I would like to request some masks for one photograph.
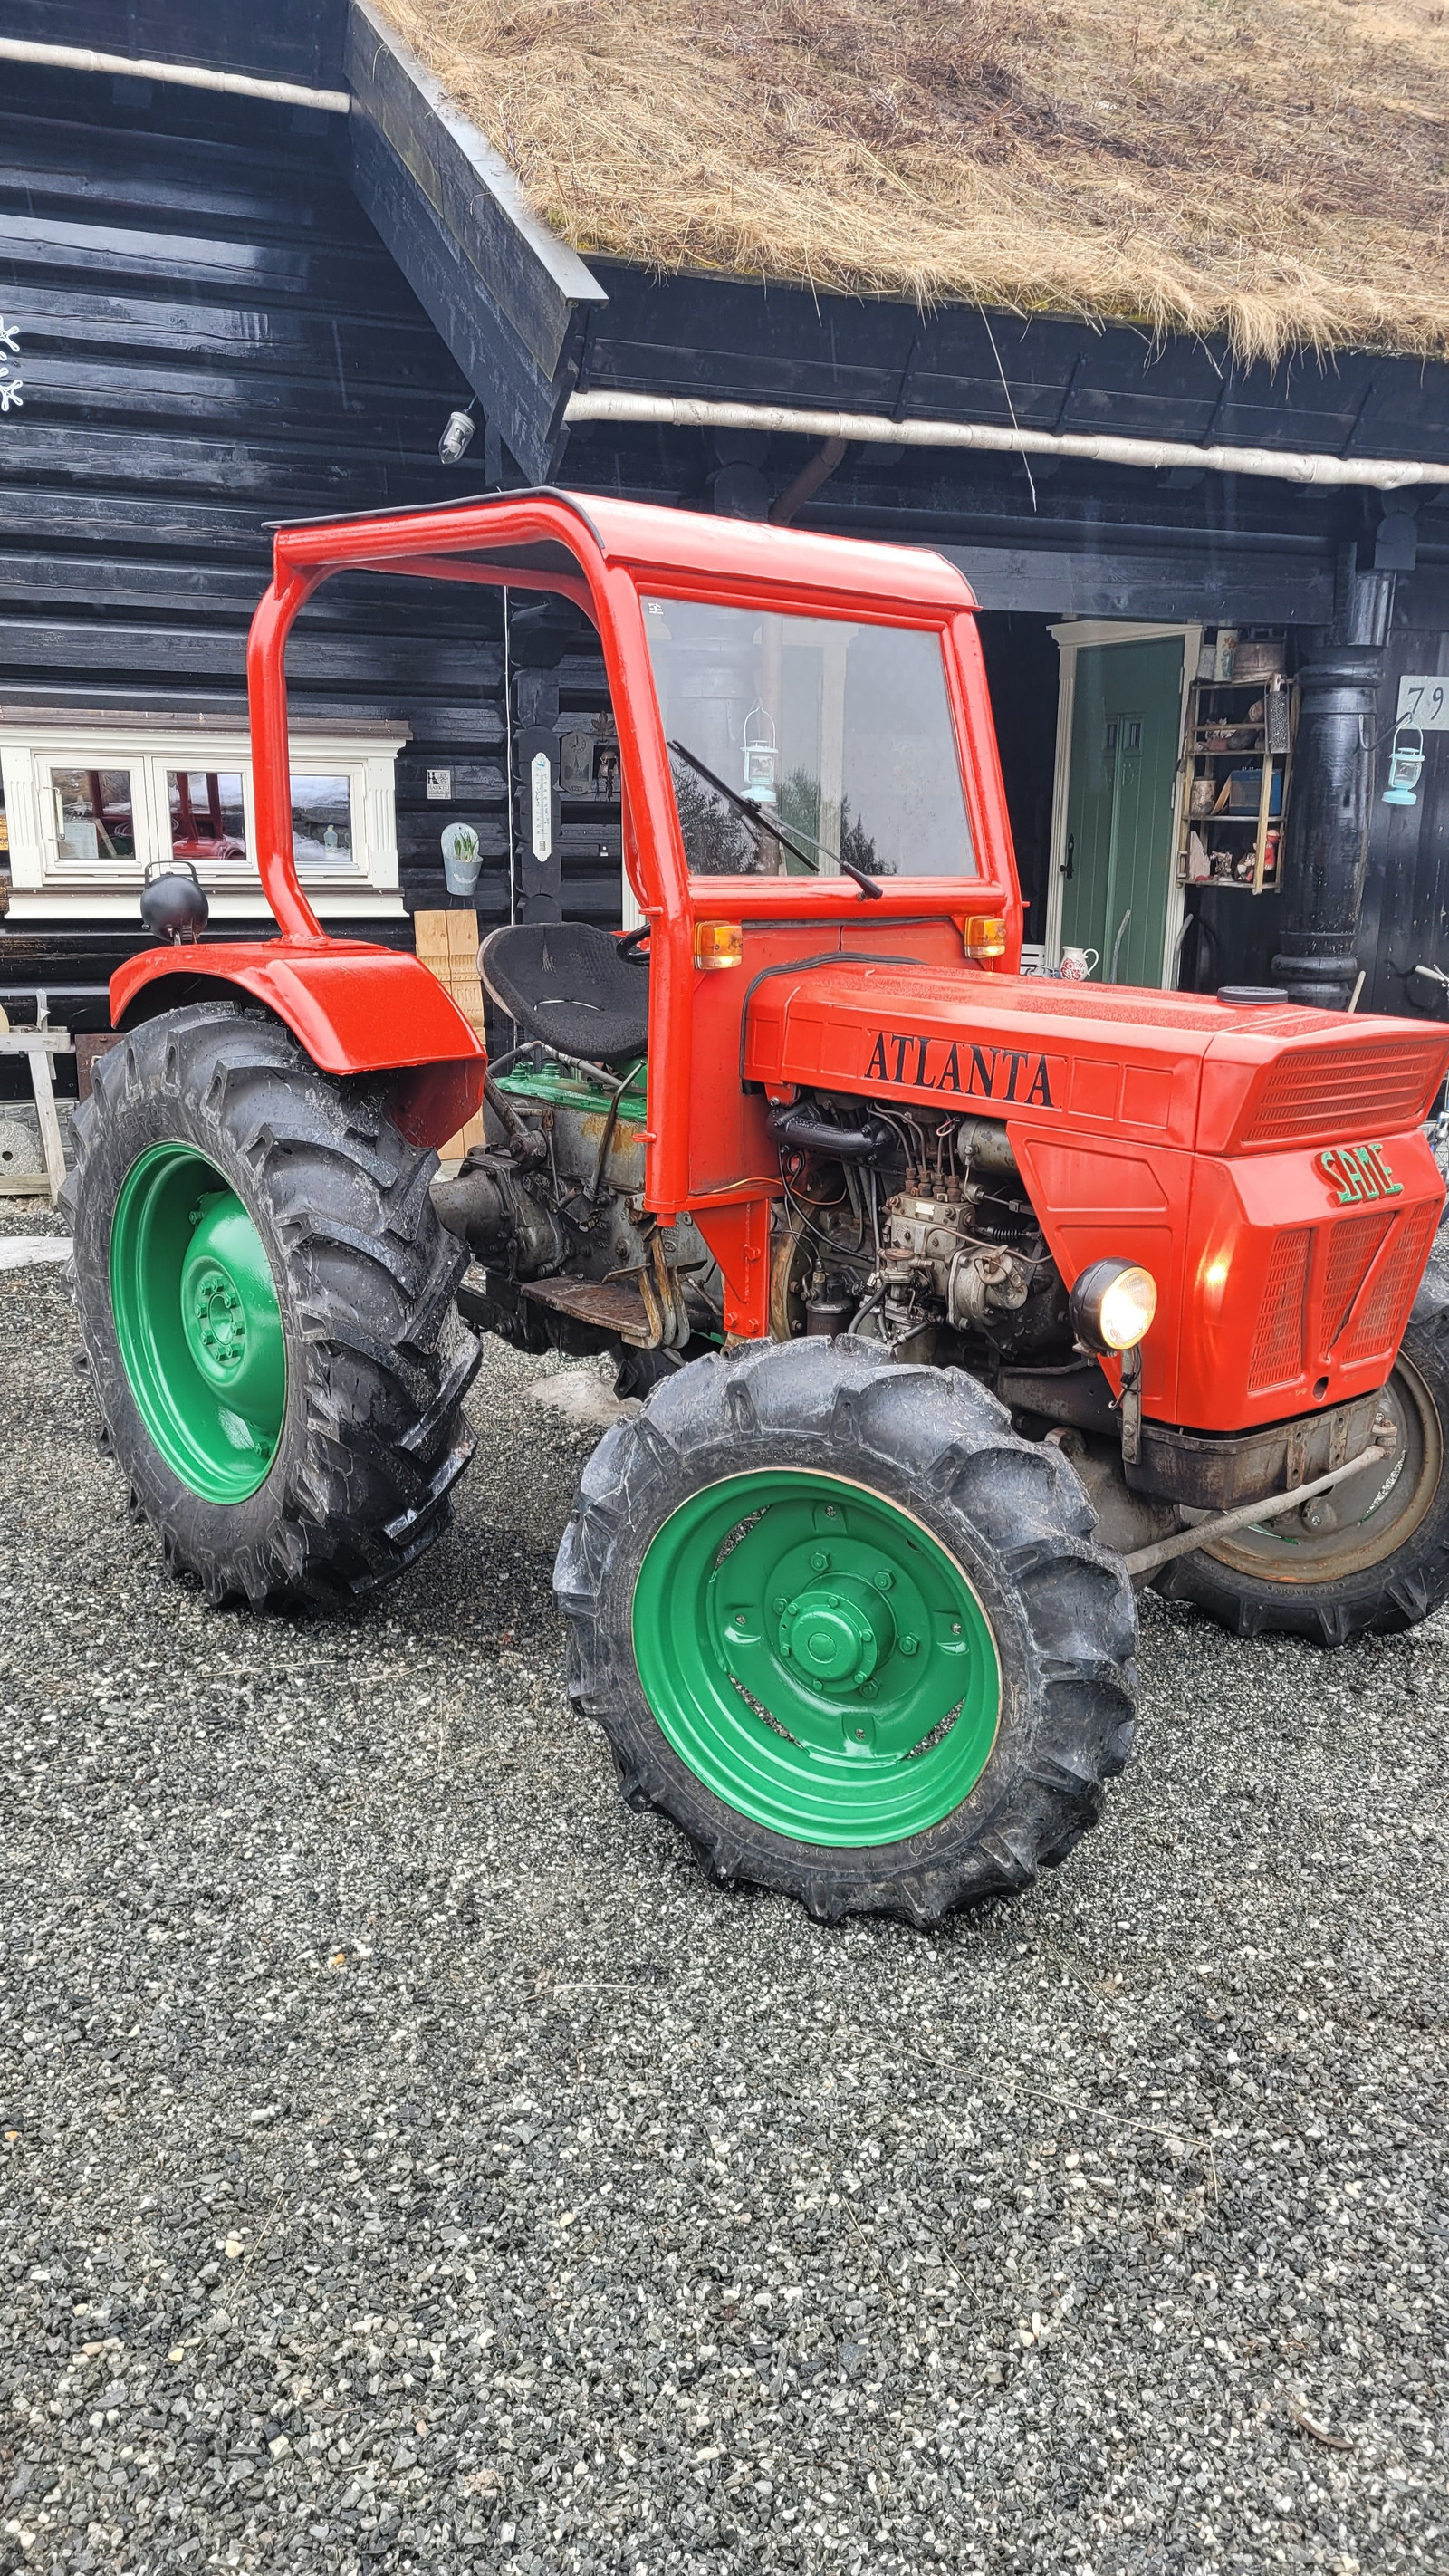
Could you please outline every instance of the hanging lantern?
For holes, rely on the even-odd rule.
[[[777,794],[779,753],[773,721],[757,700],[745,719],[743,742],[743,787],[752,801],[773,806],[778,802]]]
[[[1417,804],[1416,790],[1424,767],[1423,734],[1417,727],[1401,725],[1395,731],[1390,756],[1388,782],[1380,800],[1388,806],[1411,807]],[[1417,748],[1412,749],[1403,744],[1402,737],[1413,734]]]

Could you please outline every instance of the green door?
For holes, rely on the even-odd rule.
[[[1061,910],[1061,945],[1097,951],[1094,979],[1155,988],[1161,986],[1173,866],[1173,817],[1180,742],[1183,638],[1175,637],[1077,649]]]

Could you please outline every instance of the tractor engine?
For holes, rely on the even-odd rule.
[[[1025,1263],[1003,1248],[981,1248],[973,1236],[975,1205],[953,1177],[944,1198],[923,1197],[908,1189],[887,1201],[881,1251],[886,1293],[882,1313],[889,1318],[909,1317],[922,1296],[940,1305],[950,1326],[963,1331],[985,1324],[989,1311],[1017,1309],[1026,1303],[1031,1276]]]
[[[885,1343],[904,1357],[969,1362],[982,1374],[1004,1359],[1071,1348],[1066,1292],[1030,1206],[1002,1123],[983,1118],[930,1121],[880,1106],[827,1098],[775,1110],[770,1123],[781,1148],[789,1226],[775,1276],[788,1266],[787,1314],[776,1313],[776,1331],[851,1332]]]
[[[783,1183],[772,1255],[772,1330],[777,1338],[853,1332],[903,1357],[966,1365],[990,1379],[1004,1364],[1072,1353],[1066,1291],[1042,1236],[1000,1121],[971,1117],[936,1121],[825,1094],[770,1112]],[[464,1291],[469,1319],[531,1350],[555,1346],[573,1354],[624,1345],[627,1386],[645,1385],[658,1372],[626,1355],[678,1351],[722,1338],[723,1283],[706,1246],[687,1216],[662,1230],[644,1209],[643,1087],[536,1047],[489,1077],[486,1143],[471,1150],[456,1178],[433,1185],[442,1222],[466,1241],[486,1274],[485,1288]]]

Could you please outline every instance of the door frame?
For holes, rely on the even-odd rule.
[[[1068,621],[1049,628],[1061,656],[1044,944],[1046,964],[1054,967],[1060,964],[1063,882],[1077,657],[1080,650],[1110,645],[1182,638],[1183,651],[1169,863],[1171,871],[1160,974],[1163,989],[1175,989],[1177,961],[1185,910],[1185,891],[1178,880],[1176,859],[1181,833],[1181,804],[1184,777],[1183,738],[1189,687],[1196,670],[1203,630],[1202,622],[1156,623],[1097,619]]]

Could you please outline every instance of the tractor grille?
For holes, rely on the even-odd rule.
[[[1359,1290],[1393,1220],[1388,1211],[1377,1211],[1339,1220],[1330,1228],[1323,1303],[1323,1326],[1327,1349],[1334,1350]]]
[[[1248,1385],[1250,1394],[1297,1379],[1303,1374],[1307,1284],[1314,1229],[1306,1226],[1281,1230],[1274,1242],[1250,1359]]]
[[[1443,1045],[1409,1038],[1346,1047],[1337,1045],[1285,1053],[1268,1068],[1240,1138],[1244,1146],[1290,1143],[1309,1137],[1332,1143],[1345,1130],[1359,1136],[1400,1131],[1420,1123],[1442,1073]]]
[[[1359,1312],[1352,1315],[1339,1355],[1350,1365],[1379,1353],[1396,1352],[1440,1214],[1433,1202],[1408,1214],[1400,1224],[1397,1242],[1390,1248]]]

